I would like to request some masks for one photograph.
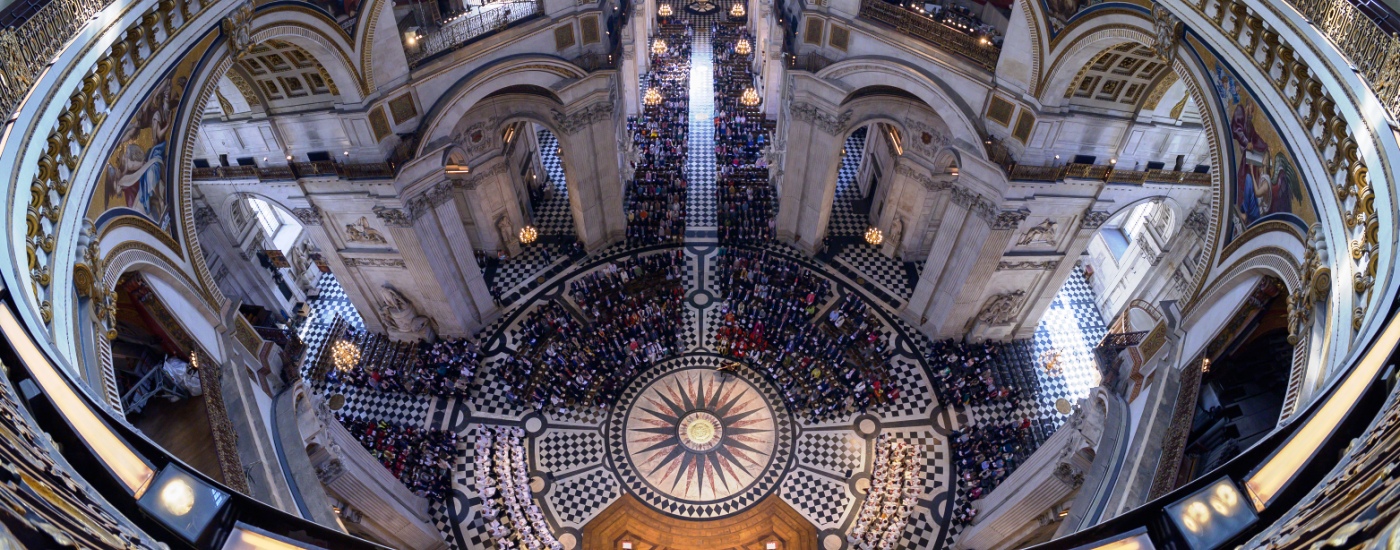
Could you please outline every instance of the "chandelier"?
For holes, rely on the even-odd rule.
[[[342,372],[346,372],[358,365],[361,357],[360,348],[351,342],[346,340],[339,340],[332,349],[332,357],[335,368]]]
[[[659,91],[655,88],[649,88],[644,97],[644,103],[648,106],[657,106],[663,101],[663,97]]]
[[[760,99],[755,88],[749,87],[744,90],[741,96],[740,101],[743,105],[751,107],[758,105],[760,103]]]
[[[747,55],[752,52],[751,45],[747,39],[741,38],[736,44],[735,48],[735,52],[741,55]],[[737,3],[735,7],[738,7]]]
[[[531,225],[527,225],[519,231],[519,239],[522,244],[529,245],[536,241],[538,234],[537,230]]]
[[[866,231],[864,237],[867,243],[873,246],[879,246],[883,241],[883,234],[881,230],[871,225]]]
[[[745,16],[746,11],[741,3],[735,3],[730,12],[731,16],[736,18]]]
[[[661,55],[667,52],[667,46],[665,42],[659,38],[654,41],[652,48],[652,53],[656,55]]]
[[[662,4],[658,10],[658,14],[663,17],[670,17],[673,13],[671,6],[668,4]]]

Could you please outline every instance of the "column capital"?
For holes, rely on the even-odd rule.
[[[795,119],[812,124],[826,133],[833,135],[840,135],[846,130],[853,112],[849,110],[839,113],[831,113],[819,106],[806,102],[798,101],[791,104],[790,112]]]
[[[1027,218],[1030,213],[1028,209],[1022,208],[1022,209],[1011,211],[1002,211],[998,213],[993,223],[993,229],[998,230],[1014,230]]]
[[[384,223],[391,227],[408,228],[413,226],[413,219],[408,210],[381,206],[376,206],[373,210],[374,214]]]
[[[291,213],[304,225],[322,225],[321,210],[317,207],[312,205],[304,208],[294,208]]]

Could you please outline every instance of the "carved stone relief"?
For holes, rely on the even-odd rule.
[[[1025,230],[1022,234],[1021,238],[1017,241],[1018,246],[1041,245],[1047,245],[1052,247],[1056,245],[1056,230],[1057,222],[1051,219],[1045,219],[1039,224]]]
[[[385,244],[387,241],[378,230],[370,226],[365,216],[362,216],[357,222],[345,225],[346,234],[348,242],[360,242],[376,244]]]

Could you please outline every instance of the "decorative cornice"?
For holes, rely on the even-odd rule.
[[[406,269],[406,264],[403,259],[393,258],[342,258],[347,267],[383,267],[402,268]]]
[[[1045,260],[1043,261],[1004,261],[998,263],[997,271],[1012,270],[1053,270],[1059,267],[1060,260]]]

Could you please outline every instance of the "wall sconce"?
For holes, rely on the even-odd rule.
[[[140,496],[137,503],[139,508],[186,541],[196,544],[210,535],[213,522],[231,496],[210,484],[186,472],[173,463],[165,465]]]

